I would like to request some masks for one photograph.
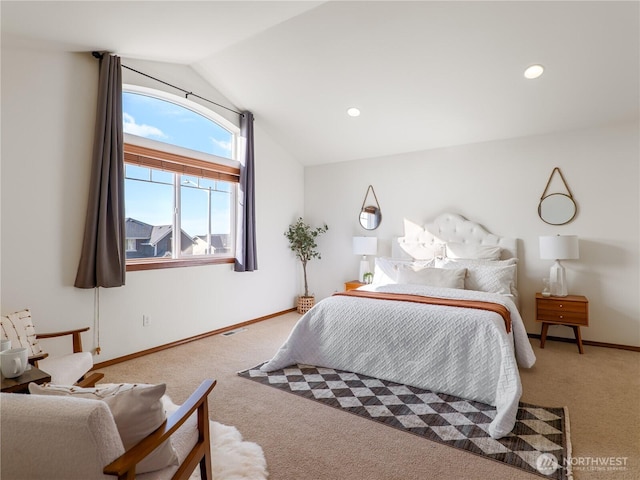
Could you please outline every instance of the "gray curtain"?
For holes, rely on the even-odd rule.
[[[75,283],[77,288],[115,287],[124,285],[126,268],[125,260],[124,193],[123,128],[122,109],[122,78],[120,57],[103,53],[100,62],[98,101],[92,160],[92,172],[82,251]]]
[[[240,177],[238,199],[238,223],[236,245],[235,272],[244,272],[257,270],[257,260],[255,226],[255,203],[254,170],[254,154],[253,113],[246,111],[240,114],[241,145],[240,152]]]

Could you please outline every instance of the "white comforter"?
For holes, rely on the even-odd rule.
[[[340,296],[333,296],[320,301],[300,319],[286,341],[271,360],[261,367],[263,371],[273,371],[298,363],[345,370],[485,403],[496,407],[496,416],[489,426],[488,431],[492,438],[500,438],[508,434],[515,424],[517,409],[522,390],[518,367],[530,368],[535,362],[535,356],[529,342],[520,314],[512,301],[503,295],[466,290],[395,284],[391,285],[360,287],[368,290],[487,301],[504,305],[511,311],[512,333],[507,334],[502,317],[496,313],[475,309]]]

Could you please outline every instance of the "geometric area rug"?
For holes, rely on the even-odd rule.
[[[497,440],[488,435],[488,426],[496,414],[495,407],[478,402],[349,372],[327,368],[304,365],[295,365],[272,372],[262,372],[259,366],[237,373],[242,377],[387,425],[432,441],[469,452],[549,479],[568,480],[572,478],[571,465],[571,449],[567,408],[548,408],[520,403],[514,429],[506,436]]]

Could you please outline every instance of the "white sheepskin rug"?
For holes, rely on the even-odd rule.
[[[266,480],[268,475],[266,462],[262,448],[256,443],[244,441],[239,431],[234,426],[229,426],[210,420],[211,454],[212,471],[214,480]],[[168,416],[178,408],[166,395],[163,399],[165,409]],[[201,480],[199,467],[197,467],[189,480]]]
[[[267,478],[268,474],[262,448],[256,443],[244,441],[241,434],[235,427],[224,425],[214,421],[210,421],[210,431],[212,442],[211,450],[212,454],[212,467],[214,480],[262,480]],[[191,479],[200,480],[200,472],[198,468]]]

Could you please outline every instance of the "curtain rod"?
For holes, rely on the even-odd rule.
[[[182,91],[187,99],[190,95],[197,98],[215,105],[222,108],[240,115],[244,116],[243,113],[215,102],[184,89],[142,72],[141,72],[123,64],[122,63],[122,67],[153,80],[171,87],[178,90]],[[95,58],[100,59],[104,56],[102,53],[95,51],[91,53]]]

